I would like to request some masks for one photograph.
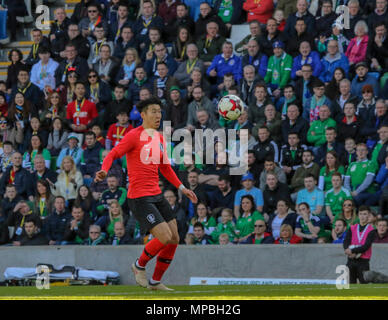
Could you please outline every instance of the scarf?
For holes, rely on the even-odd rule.
[[[310,108],[310,123],[316,120],[318,120],[319,114],[319,109],[324,103],[326,99],[325,95],[323,95],[317,102],[315,95],[313,95],[312,99],[311,97]]]

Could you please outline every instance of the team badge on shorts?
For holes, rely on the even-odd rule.
[[[148,221],[152,224],[155,223],[156,220],[154,215],[152,214],[148,214],[150,215],[146,215],[148,216],[146,217]]]

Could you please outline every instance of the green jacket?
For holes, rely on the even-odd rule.
[[[276,63],[275,56],[271,56],[268,63],[267,72],[264,80],[268,84],[277,84],[280,88],[284,88],[290,79],[291,71],[293,63],[292,56],[287,54],[286,55],[285,51],[280,59],[280,63]]]
[[[329,127],[337,127],[336,121],[331,118],[329,118],[323,121],[319,120],[317,120],[312,122],[307,134],[307,141],[312,144],[316,147],[318,147],[322,145],[326,142],[325,130]],[[314,136],[310,133],[315,132]]]
[[[212,61],[216,55],[220,54],[222,51],[222,47],[223,43],[227,40],[224,37],[220,36],[217,37],[212,40],[209,47],[205,49],[206,39],[206,35],[205,35],[198,40],[197,45],[200,59],[205,62],[212,62]]]

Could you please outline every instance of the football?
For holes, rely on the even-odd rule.
[[[239,118],[245,106],[244,102],[237,96],[235,95],[227,95],[223,97],[219,100],[218,107],[218,111],[219,113],[224,119],[229,120],[235,120]]]

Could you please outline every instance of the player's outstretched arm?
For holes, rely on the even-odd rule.
[[[196,204],[198,201],[196,194],[191,190],[186,188],[186,187],[182,184],[179,188],[183,194],[189,198],[193,204]]]

